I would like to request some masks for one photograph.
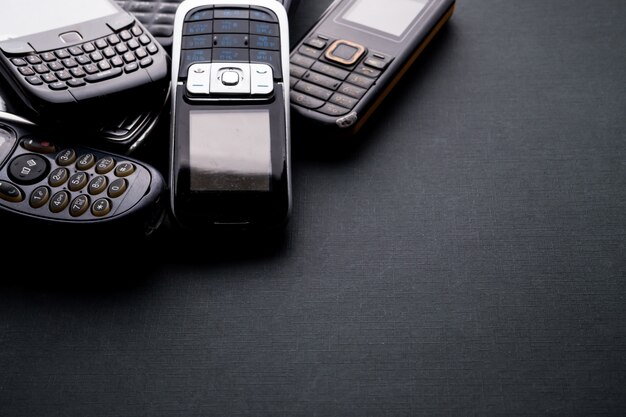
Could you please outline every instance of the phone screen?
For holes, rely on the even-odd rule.
[[[60,1],[46,0],[2,0],[2,9],[0,15],[0,41],[16,38],[67,26],[115,14],[121,11],[109,0],[64,0]]]
[[[195,191],[269,191],[271,172],[271,138],[269,109],[232,111],[222,110],[195,110],[190,112],[190,190]]]
[[[425,7],[429,0],[389,0],[385,1],[377,0],[356,0],[352,4],[344,13],[342,17],[345,21],[356,23],[382,32],[393,36],[400,37],[409,27],[414,20]]]

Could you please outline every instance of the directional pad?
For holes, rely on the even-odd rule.
[[[238,73],[234,71],[225,71],[222,75],[222,76],[221,80],[223,85],[230,86],[234,86],[238,84],[240,80],[240,77]]]
[[[26,154],[15,158],[10,162],[9,175],[16,183],[24,185],[33,184],[39,181],[47,175],[49,170],[49,164],[45,158],[35,154]]]

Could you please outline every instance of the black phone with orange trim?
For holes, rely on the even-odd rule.
[[[396,0],[385,2],[378,0],[337,0],[331,4],[314,26],[292,50],[290,58],[291,108],[294,116],[303,125],[313,124],[339,136],[350,137],[357,133],[453,13],[456,0]]]

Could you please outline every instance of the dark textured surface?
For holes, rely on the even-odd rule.
[[[203,245],[194,245],[188,236],[167,233],[147,245],[153,254],[146,258],[133,255],[137,243],[120,236],[117,248],[99,246],[95,237],[51,235],[49,242],[18,248],[3,243],[4,265],[24,266],[23,273],[2,272],[0,299],[0,416],[294,416],[347,417],[492,415],[521,416],[620,416],[626,414],[626,168],[626,4],[620,0],[573,1],[567,0],[462,0],[453,19],[368,126],[357,149],[342,158],[323,158],[334,150],[314,152],[298,145],[294,161],[294,212],[283,239],[274,243],[244,242],[244,237],[221,238],[196,232]],[[291,26],[296,41],[329,1],[303,1]],[[88,256],[89,263],[73,267],[71,255]],[[118,268],[120,258],[135,264],[131,271]]]

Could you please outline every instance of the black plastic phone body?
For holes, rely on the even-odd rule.
[[[124,156],[54,140],[35,125],[24,119],[7,113],[0,113],[0,217],[14,219],[21,223],[28,223],[40,226],[101,226],[105,229],[113,227],[132,228],[148,233],[158,226],[164,210],[162,200],[165,184],[161,174],[148,164]]]
[[[78,0],[54,2],[55,11],[42,24],[45,30],[39,31],[38,9],[28,11],[32,18],[23,30],[17,25],[0,28],[0,72],[10,86],[35,116],[24,115],[37,120],[60,120],[77,124],[82,122],[99,121],[106,117],[109,110],[140,105],[154,93],[165,98],[162,88],[168,81],[169,58],[163,48],[135,18],[111,0],[98,0],[88,5]],[[11,21],[12,15],[25,13],[18,0],[10,0],[9,8],[3,8],[4,19]],[[102,15],[85,21],[67,20],[68,11],[78,13],[74,18],[79,20],[83,16],[95,16],[88,11],[97,4]],[[49,1],[41,0],[41,5],[49,5]],[[81,12],[75,12],[78,1]]]
[[[171,204],[175,218],[185,227],[222,226],[245,228],[275,228],[286,222],[291,207],[289,94],[288,77],[289,42],[287,16],[284,8],[275,0],[232,0],[228,2],[209,2],[202,0],[189,0],[180,5],[177,13],[174,36],[172,83],[172,138],[170,180]]]
[[[338,0],[333,2],[314,26],[294,48],[291,55],[291,105],[295,118],[305,126],[311,124],[338,136],[352,136],[359,130],[417,58],[422,51],[453,13],[456,0],[397,0],[391,1],[369,0]]]

